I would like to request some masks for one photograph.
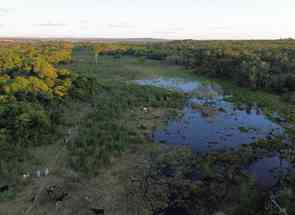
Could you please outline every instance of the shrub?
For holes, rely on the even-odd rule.
[[[23,147],[40,145],[43,143],[48,141],[49,139],[45,138],[50,132],[51,127],[50,118],[49,114],[40,105],[26,102],[16,102],[7,104],[1,107],[0,112],[0,119],[1,117],[0,127],[6,131],[8,141],[15,146],[19,145]]]

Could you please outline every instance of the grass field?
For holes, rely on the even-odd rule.
[[[196,77],[191,70],[186,70],[180,66],[170,65],[160,61],[131,57],[127,56],[123,56],[119,58],[115,58],[112,56],[99,56],[98,60],[98,64],[96,64],[93,56],[89,52],[85,51],[80,51],[76,53],[74,58],[75,62],[71,67],[76,72],[91,76],[96,76],[100,80],[115,80],[122,81],[139,79],[152,78],[156,78],[160,76],[173,77],[191,78],[192,76]]]

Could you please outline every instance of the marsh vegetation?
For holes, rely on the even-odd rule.
[[[238,214],[257,215],[294,214],[295,197],[294,170],[295,107],[290,96],[294,93],[293,41],[221,42],[205,42],[183,41],[156,44],[66,44],[22,44],[6,45],[0,48],[0,132],[1,161],[0,172],[0,213],[19,214],[82,214],[179,214]]]

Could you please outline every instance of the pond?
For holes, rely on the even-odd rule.
[[[280,125],[275,123],[268,118],[259,107],[246,105],[238,107],[232,103],[225,100],[231,95],[226,95],[218,84],[206,83],[205,84],[199,81],[188,81],[181,79],[172,79],[158,78],[160,79],[138,80],[134,82],[140,85],[150,85],[178,91],[189,95],[187,100],[179,116],[169,121],[165,127],[154,130],[150,137],[156,142],[170,144],[185,145],[191,148],[194,152],[205,153],[221,150],[234,150],[245,144],[249,144],[261,139],[271,139],[277,136],[284,135],[284,130]],[[286,168],[290,166],[288,162],[275,155],[276,156],[264,157],[248,165],[246,172],[255,177],[257,185],[261,189],[274,187],[280,179],[274,176],[275,171],[278,170],[286,172]]]
[[[270,156],[267,156],[258,160],[250,165],[249,166],[246,171],[250,174],[255,177],[257,186],[258,187],[263,190],[267,190],[270,188],[274,188],[278,185],[279,185],[281,178],[282,178],[291,170],[295,170],[292,166],[287,160],[283,159],[278,155],[274,155]]]
[[[182,79],[170,79],[158,78],[160,79],[140,80],[134,82],[141,85],[149,85],[161,87],[169,89],[173,89],[190,95],[184,106],[180,117],[170,120],[165,129],[157,129],[152,134],[152,139],[156,142],[171,144],[187,145],[197,152],[206,152],[214,150],[228,149],[237,148],[242,145],[251,143],[261,139],[269,138],[270,139],[283,134],[284,130],[280,125],[275,123],[268,119],[258,107],[252,106],[246,106],[238,108],[232,103],[227,102],[225,98],[231,95],[225,95],[221,87],[216,84],[204,84],[198,81],[186,81]]]

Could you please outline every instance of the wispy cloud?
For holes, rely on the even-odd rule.
[[[127,29],[133,28],[137,27],[128,23],[122,22],[123,23],[113,24],[109,24],[108,27],[112,28],[116,28]]]
[[[211,30],[222,31],[231,30],[235,27],[233,26],[225,26],[221,25],[219,26],[209,26],[208,29]]]
[[[80,19],[80,24],[88,24],[89,21],[85,19],[81,20]]]
[[[84,30],[89,30],[89,27],[87,26],[80,26],[80,30],[86,31]]]
[[[79,21],[80,25],[79,27],[81,31],[82,30],[85,31],[89,29],[89,21],[85,19],[83,19]]]
[[[57,23],[50,22],[46,23],[43,23],[35,24],[32,26],[39,27],[63,27],[68,26],[66,24],[62,23]]]
[[[3,16],[11,12],[12,10],[13,9],[4,8],[0,8],[0,16]]]
[[[186,30],[182,27],[171,27],[167,29],[168,31],[173,32],[173,31],[176,32],[182,31]]]
[[[11,10],[10,9],[6,8],[0,8],[0,13],[7,13]]]
[[[171,27],[160,29],[158,29],[154,32],[152,33],[159,34],[163,34],[165,35],[170,34],[174,34],[183,32],[186,29],[182,27],[173,26],[169,26]]]

